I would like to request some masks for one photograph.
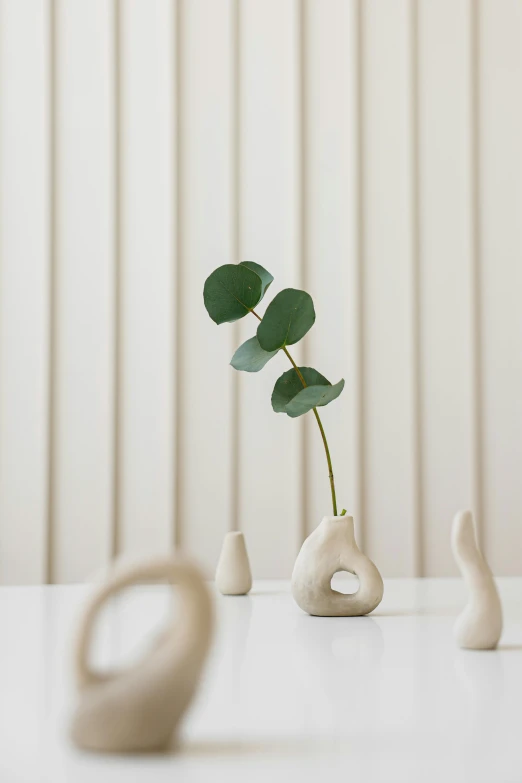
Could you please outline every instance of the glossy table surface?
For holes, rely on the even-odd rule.
[[[303,614],[293,602],[287,582],[257,582],[249,597],[216,597],[218,625],[213,649],[195,702],[184,723],[179,751],[168,756],[107,757],[81,753],[70,745],[67,735],[68,718],[74,702],[71,674],[71,640],[79,612],[91,587],[76,586],[0,588],[0,780],[4,783],[86,783],[244,782],[317,781],[322,778],[370,783],[385,781],[502,783],[522,780],[522,579],[497,580],[504,604],[505,628],[498,651],[475,652],[456,649],[451,627],[467,596],[461,580],[387,580],[382,605],[368,618],[314,618]],[[165,587],[143,587],[127,591],[108,606],[99,623],[92,657],[99,666],[120,665],[137,657],[164,620],[169,600]],[[341,589],[350,590],[348,579]]]

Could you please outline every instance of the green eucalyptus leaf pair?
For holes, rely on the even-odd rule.
[[[256,335],[243,343],[236,351],[230,363],[237,370],[249,372],[259,372],[282,348],[287,354],[286,347],[295,344],[306,335],[315,322],[315,312],[312,298],[304,291],[288,288],[277,294],[269,305],[258,327]],[[237,265],[227,264],[218,268],[207,278],[204,288],[204,304],[211,318],[218,324],[237,321],[249,313],[260,303],[273,280],[273,276],[261,266],[253,262],[245,261]],[[340,395],[344,386],[344,380],[334,385],[313,368],[289,369],[277,380],[272,396],[272,407],[275,412],[285,412],[291,417],[297,417],[317,407],[326,405]]]
[[[204,286],[204,304],[211,318],[219,325],[226,322],[235,322],[251,312],[260,302],[274,278],[262,267],[254,262],[246,261],[236,265],[232,264],[224,265],[215,270],[207,279]]]
[[[279,293],[269,305],[263,318],[258,327],[256,336],[248,340],[239,347],[231,360],[231,364],[235,369],[248,372],[256,372],[262,369],[271,358],[280,350],[299,341],[309,330],[315,321],[315,313],[312,299],[306,292],[294,289],[285,289]]]
[[[325,406],[334,400],[341,394],[345,383],[344,379],[333,385],[321,374],[313,368],[305,367],[299,367],[299,371],[306,384],[305,388],[295,369],[291,369],[284,373],[276,382],[271,399],[272,407],[275,412],[285,412],[289,416],[293,418],[300,416],[317,407]]]
[[[204,302],[210,316],[218,325],[225,322],[235,322],[254,310],[263,298],[274,277],[261,266],[253,262],[245,261],[237,265],[227,264],[218,268],[207,278],[204,288]],[[262,321],[259,326],[257,335],[260,348],[266,352],[275,352],[302,339],[315,322],[315,313],[312,299],[306,292],[293,289],[285,289],[276,296],[269,306]],[[259,352],[256,344],[256,359]]]

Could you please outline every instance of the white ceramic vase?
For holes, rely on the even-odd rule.
[[[215,575],[216,586],[223,595],[246,595],[252,587],[252,577],[246,545],[243,533],[234,531],[226,534],[224,538],[222,548]]]
[[[373,562],[360,551],[355,540],[353,518],[349,516],[334,516],[323,518],[320,524],[304,542],[295,563],[292,578],[292,593],[295,600],[302,610],[314,616],[359,616],[368,614],[378,606],[383,597],[383,582],[380,574]],[[344,594],[332,589],[331,580],[335,573],[342,571],[350,572],[359,578],[359,589],[353,594]]]
[[[473,518],[470,511],[462,511],[455,516],[452,529],[452,549],[456,561],[469,589],[469,602],[455,623],[454,634],[460,647],[469,649],[484,650],[494,649],[497,645],[502,632],[503,623],[501,603],[491,570],[478,548]]]
[[[71,735],[75,744],[84,749],[101,752],[134,753],[166,750],[171,746],[178,726],[195,692],[211,641],[213,624],[213,611],[210,593],[199,570],[190,563],[175,557],[170,557],[142,563],[117,567],[91,598],[82,617],[76,646],[75,663],[78,703],[72,722]],[[97,615],[110,596],[132,585],[144,582],[168,582],[177,587],[176,616],[156,639],[146,656],[131,667],[116,672],[98,673],[91,668],[88,659],[91,636]]]

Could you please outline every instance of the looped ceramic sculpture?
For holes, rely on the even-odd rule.
[[[229,532],[225,536],[215,576],[216,585],[223,595],[246,595],[252,587],[252,576],[244,536],[242,532]]]
[[[144,752],[167,750],[178,725],[194,694],[212,637],[213,614],[210,594],[199,570],[189,562],[173,557],[117,568],[92,597],[83,616],[76,646],[75,664],[79,703],[73,719],[71,732],[73,741],[84,749],[105,752]],[[177,586],[176,616],[156,639],[148,654],[130,668],[104,674],[94,671],[89,664],[88,655],[92,631],[97,615],[110,596],[132,585],[144,582],[167,582]]]
[[[312,534],[305,540],[295,563],[292,578],[292,593],[297,604],[307,613],[318,616],[355,616],[366,615],[375,609],[383,598],[383,582],[377,567],[359,549],[355,541],[353,518],[348,516],[325,517]],[[338,571],[347,571],[357,576],[359,580],[359,588],[355,594],[344,594],[332,589],[330,580]]]
[[[470,595],[469,603],[456,621],[454,628],[454,635],[460,647],[480,650],[495,649],[501,636],[503,623],[501,603],[492,573],[478,547],[473,518],[470,511],[462,511],[455,516],[452,531],[452,549],[457,564],[467,584]]]

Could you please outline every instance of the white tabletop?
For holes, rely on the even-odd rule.
[[[169,756],[111,757],[80,753],[67,740],[67,725],[74,698],[70,673],[70,643],[77,615],[90,589],[85,586],[0,588],[0,779],[2,783],[86,783],[183,783],[317,782],[324,774],[355,783],[458,781],[493,783],[522,782],[522,579],[499,580],[505,615],[505,630],[497,652],[473,652],[456,649],[451,626],[465,599],[465,588],[459,580],[387,580],[382,604],[369,618],[313,618],[302,613],[291,599],[287,582],[257,582],[249,597],[216,597],[219,630],[198,696],[184,723],[181,750]],[[101,666],[138,655],[144,639],[158,628],[168,604],[164,587],[141,587],[120,596],[101,619],[94,657]]]

